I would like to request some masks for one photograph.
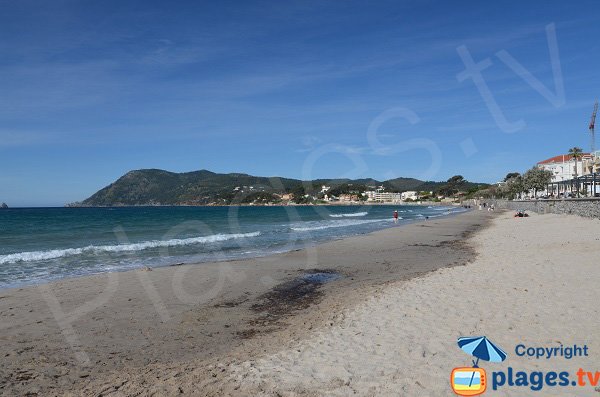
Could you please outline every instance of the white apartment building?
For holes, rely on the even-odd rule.
[[[399,193],[386,192],[377,190],[378,191],[366,191],[365,193],[367,197],[367,201],[384,202],[401,202],[401,194]]]
[[[385,192],[383,189],[373,190],[364,192],[363,195],[367,196],[367,201],[380,202],[385,202],[400,203],[409,199],[414,201],[419,200],[419,192],[415,191],[407,191],[400,193]],[[429,194],[431,195],[434,193],[430,190]]]
[[[551,171],[553,176],[552,182],[559,182],[574,179],[576,163],[574,159],[568,154],[561,155],[555,156],[537,163],[537,166],[543,169]],[[587,174],[586,170],[583,163],[591,159],[591,155],[588,153],[583,153],[582,158],[577,161],[577,175],[580,176]]]
[[[418,192],[414,191],[408,191],[401,193],[401,199],[402,201],[406,201],[407,199],[416,200],[418,199]]]

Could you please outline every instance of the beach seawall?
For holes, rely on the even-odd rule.
[[[600,219],[600,199],[573,199],[551,200],[533,200],[521,201],[499,200],[493,200],[496,208],[514,210],[521,210],[532,211],[541,214],[551,213],[560,214],[571,214],[589,218]]]

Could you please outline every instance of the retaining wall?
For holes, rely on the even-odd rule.
[[[500,200],[486,200],[486,201],[495,203],[496,208],[515,210],[521,210],[532,211],[541,214],[549,213],[564,214],[572,214],[584,217],[600,219],[600,199],[573,199],[551,200],[536,200],[522,201]]]

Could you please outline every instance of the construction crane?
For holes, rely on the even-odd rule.
[[[590,122],[589,126],[589,130],[591,135],[591,153],[595,153],[595,124],[596,116],[598,108],[598,101],[596,101],[594,105],[593,111]]]

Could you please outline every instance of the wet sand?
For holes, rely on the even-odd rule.
[[[158,268],[75,278],[37,286],[0,291],[1,358],[0,381],[3,395],[151,395],[170,395],[182,392],[191,395],[219,395],[218,388],[207,386],[221,379],[220,364],[274,353],[282,349],[281,341],[299,341],[316,330],[330,327],[339,322],[343,311],[361,303],[391,283],[416,277],[441,268],[465,264],[475,259],[475,251],[466,242],[467,238],[485,226],[494,215],[486,212],[474,211],[447,218],[439,218],[327,243],[284,254],[245,260]],[[179,385],[171,379],[191,370],[206,387]],[[341,275],[337,279],[324,283],[318,279],[324,275]]]

